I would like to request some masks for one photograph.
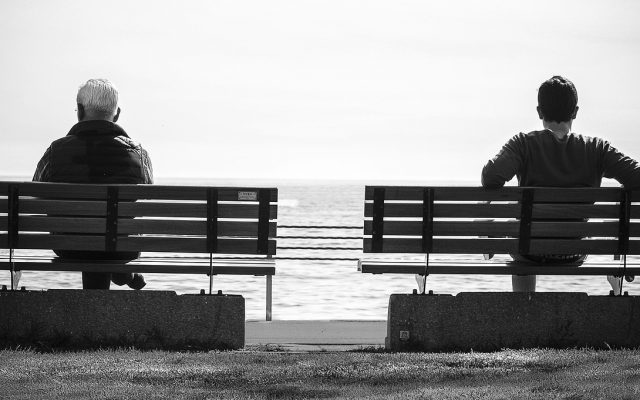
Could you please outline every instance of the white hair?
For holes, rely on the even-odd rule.
[[[115,115],[118,107],[118,92],[114,85],[107,79],[89,79],[86,83],[80,86],[77,96],[77,103],[83,105],[87,112],[92,112],[107,116]]]

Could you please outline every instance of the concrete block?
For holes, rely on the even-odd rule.
[[[640,296],[613,297],[609,296],[589,296],[585,293],[506,293],[460,293],[456,295],[414,295],[392,294],[389,303],[386,348],[393,351],[491,351],[507,348],[557,348],[590,347],[597,348],[622,347],[631,348],[640,346]]]
[[[122,347],[174,349],[236,349],[244,347],[245,323],[245,308],[244,297],[237,295],[178,295],[172,291],[120,291],[98,290],[50,290],[46,291],[0,291],[0,343],[7,345],[45,346],[71,348]]]

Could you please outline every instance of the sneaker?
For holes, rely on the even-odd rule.
[[[142,274],[135,273],[133,279],[128,285],[131,288],[136,290],[140,290],[146,286],[146,282]]]

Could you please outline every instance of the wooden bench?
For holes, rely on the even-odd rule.
[[[639,192],[630,193],[616,188],[578,189],[512,187],[492,190],[475,187],[376,187],[365,188],[364,253],[376,255],[377,260],[360,260],[359,269],[364,273],[402,273],[427,275],[434,274],[611,275],[620,277],[640,274],[640,267],[628,264],[626,255],[640,255],[640,205],[632,203],[640,199]],[[555,347],[634,348],[640,345],[640,316],[637,312],[640,300],[637,296],[590,296],[585,293],[532,293],[492,292],[424,295],[420,294],[392,294],[389,299],[386,348],[392,351],[492,351],[507,348]],[[582,265],[507,262],[508,256],[501,257],[504,261],[487,260],[482,254],[564,254],[621,255],[620,262],[604,256],[604,261],[590,261]],[[385,260],[383,253],[408,253]],[[445,254],[438,260],[431,259],[430,254]],[[422,258],[410,260],[416,254]]]
[[[274,188],[201,187],[146,185],[104,185],[20,182],[0,182],[0,249],[6,249],[0,263],[0,268],[6,270],[118,272],[199,274],[209,275],[209,295],[212,291],[213,276],[222,274],[266,276],[266,319],[271,320],[272,277],[275,273],[275,265],[272,257],[276,252],[278,191]],[[141,258],[128,262],[60,259],[51,253],[52,249],[65,250],[121,251],[143,252]]]
[[[407,257],[400,257],[390,260],[360,260],[358,268],[362,273],[443,274],[574,275],[608,275],[619,276],[640,275],[640,267],[627,263],[626,255],[640,255],[640,207],[640,192],[630,192],[617,188],[537,188],[509,187],[493,190],[476,187],[415,187],[367,186],[365,190],[364,253],[414,253],[426,255],[424,260],[405,261]],[[435,254],[581,254],[621,256],[623,261],[587,262],[581,266],[486,261],[479,257],[467,257],[463,260],[431,261],[428,255]]]

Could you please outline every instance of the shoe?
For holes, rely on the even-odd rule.
[[[142,289],[146,286],[146,282],[142,274],[135,273],[133,279],[128,285],[131,289],[138,290]]]

